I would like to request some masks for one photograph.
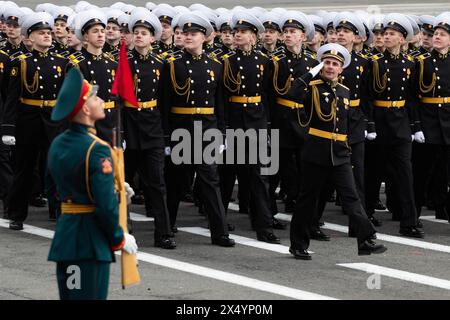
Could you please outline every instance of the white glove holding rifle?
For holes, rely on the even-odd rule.
[[[130,254],[136,254],[138,248],[135,237],[127,233],[124,234],[125,239],[125,243],[122,249],[123,250]]]

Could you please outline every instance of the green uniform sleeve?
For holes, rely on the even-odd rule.
[[[90,190],[96,209],[95,214],[95,218],[99,226],[104,232],[106,236],[109,240],[112,247],[120,247],[124,238],[123,231],[119,224],[118,197],[114,189],[114,176],[113,161],[111,156],[111,152],[108,146],[96,143],[92,150],[89,159],[89,182]]]

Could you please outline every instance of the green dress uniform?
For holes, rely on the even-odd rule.
[[[54,140],[49,150],[48,161],[49,178],[56,184],[57,193],[62,202],[61,207],[62,214],[58,220],[48,260],[57,262],[57,280],[61,299],[106,299],[108,288],[110,263],[115,261],[113,251],[121,249],[124,244],[124,234],[122,229],[119,225],[118,199],[114,183],[114,159],[109,145],[104,141],[98,138],[94,128],[71,121],[69,128]],[[62,110],[67,109],[72,110],[75,104],[72,99],[78,100],[79,94],[74,94],[80,86],[81,75],[78,70],[72,69],[68,75],[58,98],[58,103],[52,115],[52,119],[60,119]],[[75,286],[72,277],[78,275],[71,270],[79,270],[79,285]],[[89,86],[86,81],[84,85]]]

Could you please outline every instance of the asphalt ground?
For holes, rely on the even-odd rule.
[[[140,285],[121,290],[119,263],[112,264],[109,299],[160,300],[253,300],[308,299],[383,300],[411,299],[424,300],[450,298],[450,225],[447,221],[423,220],[426,237],[419,240],[398,236],[399,223],[392,221],[389,213],[380,212],[375,215],[385,223],[378,229],[380,242],[388,247],[388,251],[380,255],[357,256],[356,240],[348,237],[344,231],[348,220],[339,207],[329,202],[324,217],[326,223],[324,231],[332,237],[330,242],[311,241],[312,261],[295,260],[287,251],[289,246],[289,229],[275,231],[282,241],[282,245],[269,245],[255,240],[257,235],[251,229],[249,216],[229,209],[228,221],[237,227],[231,234],[238,242],[235,248],[224,248],[211,245],[209,237],[202,235],[208,233],[206,218],[199,214],[196,207],[189,203],[182,203],[177,224],[180,230],[176,235],[177,248],[173,251],[153,247],[153,235],[154,227],[152,221],[133,221],[134,234],[139,246],[139,268],[142,280]],[[47,220],[46,208],[31,208],[25,230],[20,232],[7,229],[7,220],[0,220],[0,300],[19,299],[42,300],[58,299],[55,274],[55,263],[46,261],[55,224]],[[144,206],[134,205],[130,208],[136,220],[146,220]],[[423,216],[432,216],[433,212],[424,209]],[[280,214],[279,218],[287,220],[288,216]],[[365,271],[368,266],[377,269]],[[283,204],[279,203],[279,208],[284,209]],[[237,208],[237,204],[232,204],[233,209]]]

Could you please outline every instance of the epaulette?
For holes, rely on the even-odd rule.
[[[356,52],[356,54],[360,57],[365,59],[369,59],[369,56],[361,52]]]
[[[371,56],[371,59],[376,61],[377,60],[378,60],[384,57],[385,56],[381,53],[377,53],[377,54]]]
[[[115,58],[114,57],[111,53],[103,53],[103,57],[104,57],[114,62],[116,62]]]
[[[337,84],[344,88],[345,89],[349,91],[351,90],[346,86],[339,82]]]
[[[261,51],[262,50],[255,49],[254,51],[264,57],[268,58],[270,57]]]
[[[323,80],[319,79],[318,80],[314,80],[309,82],[310,87],[311,86],[320,84],[324,83]]]
[[[402,53],[403,57],[409,60],[410,61],[414,62],[414,57],[406,53]]]
[[[11,55],[11,61],[18,60],[22,61],[26,59],[31,56],[33,55],[30,53],[22,53],[18,55],[13,57]]]
[[[58,53],[52,52],[49,54],[55,57],[66,59],[67,59],[67,58],[60,54]]]
[[[430,57],[432,55],[428,52],[424,53],[416,57],[416,61],[417,60],[419,61],[424,60]]]
[[[221,56],[221,58],[222,60],[227,59],[236,54],[236,51],[231,51]]]
[[[317,58],[317,55],[316,54],[311,52],[307,50],[305,50],[303,51],[304,55],[305,55],[310,58],[315,59]]]

